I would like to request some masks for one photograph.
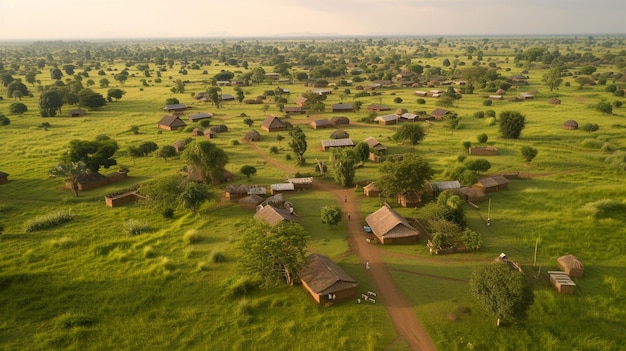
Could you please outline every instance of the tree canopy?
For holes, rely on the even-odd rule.
[[[301,166],[305,164],[305,160],[304,156],[303,156],[307,149],[306,135],[298,125],[289,130],[289,135],[292,139],[288,144],[293,151],[296,155],[297,164]]]
[[[427,161],[420,156],[413,154],[405,154],[402,160],[395,160],[391,158],[381,164],[380,170],[381,174],[379,180],[375,182],[379,187],[385,196],[394,196],[410,190],[418,190],[423,189],[424,183],[432,178],[435,173]]]
[[[204,181],[210,184],[218,184],[224,179],[225,166],[228,162],[228,157],[225,151],[210,141],[195,141],[186,147],[182,154],[182,158],[191,165],[195,167],[202,172],[202,176]]]
[[[506,264],[496,263],[486,265],[477,267],[472,273],[469,281],[471,294],[477,299],[487,312],[491,314],[497,318],[497,325],[500,325],[501,320],[509,320],[514,322],[523,321],[526,317],[527,311],[534,301],[534,296],[532,290],[523,273],[512,269]]]
[[[107,169],[111,166],[116,165],[117,161],[113,157],[118,148],[118,144],[114,140],[107,138],[100,138],[97,140],[89,141],[76,139],[69,142],[69,150],[67,156],[70,162],[76,162],[82,161],[90,171],[95,173],[102,167]]]
[[[333,148],[331,156],[332,171],[335,181],[340,185],[344,187],[354,186],[355,169],[355,165],[357,157],[353,150],[341,148]]]
[[[71,187],[75,197],[79,196],[78,195],[78,176],[89,173],[89,169],[88,169],[86,164],[82,161],[75,162],[71,161],[72,162],[64,162],[60,163],[53,167],[49,171],[49,175],[52,177],[62,177],[70,183]]]
[[[242,253],[239,261],[240,267],[244,273],[261,278],[265,287],[274,286],[282,282],[292,285],[297,278],[305,262],[305,252],[308,236],[303,227],[299,223],[284,221],[272,227],[264,221],[252,221],[247,227],[238,243]]]
[[[525,115],[524,115],[517,111],[504,111],[500,113],[500,122],[499,126],[502,137],[506,139],[518,139],[522,131],[525,126]]]
[[[407,124],[402,124],[394,135],[394,139],[401,141],[408,141],[412,148],[425,138],[425,133],[423,129],[420,124],[414,123],[405,123]]]

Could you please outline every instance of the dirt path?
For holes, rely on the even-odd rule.
[[[348,222],[349,238],[349,247],[359,258],[363,265],[363,269],[366,269],[365,264],[369,262],[368,275],[376,286],[377,300],[384,304],[398,334],[415,351],[435,351],[436,349],[430,337],[418,319],[409,300],[400,291],[383,261],[381,252],[376,244],[368,244],[362,234],[364,219],[361,217],[356,195],[353,191],[341,188],[330,183],[314,180],[313,187],[318,190],[330,192],[336,196],[341,206],[342,212],[346,214],[346,221],[349,213],[350,218]],[[259,149],[256,144],[250,143],[251,149],[274,166],[294,175],[295,170],[273,159]]]

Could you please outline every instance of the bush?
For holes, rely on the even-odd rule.
[[[416,100],[417,104],[426,104],[426,100],[422,98],[420,98]]]
[[[225,295],[230,298],[237,297],[241,297],[253,291],[259,286],[258,282],[248,277],[233,276],[229,278],[224,282],[223,286],[225,290]]]
[[[209,257],[210,261],[214,263],[221,263],[226,261],[226,257],[225,256],[221,251],[212,251]]]
[[[0,114],[0,126],[5,126],[10,124],[11,122],[9,118],[5,116]]]
[[[239,140],[235,139],[234,139],[230,141],[230,145],[235,146],[240,145],[240,144]]]
[[[183,236],[183,241],[187,244],[189,245],[194,244],[200,242],[202,238],[201,236],[196,229],[190,229],[185,232]]]
[[[486,124],[484,125],[490,126],[494,126],[496,124],[496,120],[495,117],[488,117],[490,118],[486,118],[484,122]]]
[[[604,142],[596,139],[590,138],[588,138],[581,141],[581,146],[585,148],[594,149],[601,149],[604,144]]]
[[[276,146],[271,146],[269,150],[269,152],[273,154],[277,154],[279,151],[278,147]]]
[[[496,117],[496,112],[493,110],[488,110],[485,112],[485,116],[488,117]]]
[[[200,121],[200,123],[201,127],[206,128],[210,127],[211,121],[207,119],[204,119]]]
[[[484,100],[482,104],[485,106],[491,106],[493,104],[492,100]]]
[[[285,157],[286,160],[288,161],[292,160],[292,155],[290,154],[286,154]]]
[[[474,119],[475,118],[484,118],[485,116],[485,112],[481,111],[478,111],[473,114]]]
[[[161,215],[165,218],[166,218],[170,219],[174,217],[174,213],[175,213],[174,209],[170,208],[166,208],[161,211]]]
[[[74,216],[70,210],[60,211],[52,213],[37,217],[31,220],[26,222],[24,225],[25,232],[32,232],[57,226],[73,219]]]
[[[148,222],[132,219],[125,222],[124,223],[123,228],[124,226],[124,231],[128,237],[135,236],[149,231],[150,229],[147,223]]]

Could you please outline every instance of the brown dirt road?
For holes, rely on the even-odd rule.
[[[312,185],[316,190],[331,192],[336,196],[343,212],[346,216],[344,220],[348,220],[347,215],[351,214],[348,222],[349,238],[349,247],[359,258],[363,265],[363,270],[369,261],[368,277],[375,283],[377,295],[376,299],[378,303],[383,303],[389,315],[400,338],[404,340],[414,351],[435,351],[436,349],[430,337],[417,317],[408,298],[401,293],[384,262],[380,251],[376,244],[367,243],[363,234],[363,226],[364,220],[361,216],[356,195],[353,191],[338,187],[334,184],[315,180]],[[270,157],[259,149],[255,143],[249,143],[252,150],[274,166],[287,172],[293,174],[295,170],[280,162]]]

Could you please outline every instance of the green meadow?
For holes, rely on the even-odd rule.
[[[623,165],[606,162],[626,150],[626,107],[613,107],[613,114],[604,114],[593,108],[600,101],[625,101],[606,89],[610,84],[626,90],[624,66],[625,37],[411,38],[277,40],[0,43],[0,60],[5,71],[25,82],[24,71],[37,69],[37,83],[26,84],[33,97],[10,98],[0,89],[0,110],[12,123],[0,127],[0,171],[9,173],[8,183],[0,185],[0,321],[0,350],[156,350],[409,350],[394,329],[383,303],[373,304],[341,303],[328,307],[318,306],[301,286],[260,289],[238,272],[238,239],[254,214],[222,198],[224,185],[210,187],[214,197],[194,213],[178,209],[171,220],[137,202],[109,209],[103,197],[180,171],[186,164],[177,156],[166,160],[153,156],[131,158],[127,149],[150,140],[161,146],[188,138],[196,125],[185,118],[194,112],[212,112],[211,125],[226,124],[229,130],[210,140],[228,153],[227,169],[235,175],[231,184],[273,184],[299,173],[332,182],[331,176],[315,174],[315,160],[330,160],[320,145],[335,129],[314,130],[307,125],[314,119],[348,116],[353,124],[343,128],[355,142],[373,136],[388,148],[388,154],[419,153],[436,169],[435,181],[447,181],[462,155],[490,160],[490,174],[519,172],[529,178],[511,180],[506,191],[492,193],[476,207],[464,206],[469,228],[482,234],[483,246],[479,252],[430,256],[424,237],[416,245],[380,246],[388,269],[440,350],[621,350],[625,343],[626,190]],[[280,61],[290,63],[289,73],[312,72],[315,65],[303,65],[301,57],[316,58],[318,64],[346,64],[346,74],[326,79],[331,83],[353,80],[352,68],[364,67],[363,82],[338,86],[325,101],[325,112],[290,116],[289,122],[301,125],[307,137],[306,166],[296,167],[287,132],[280,132],[284,140],[259,128],[267,114],[284,115],[270,95],[262,105],[227,101],[222,108],[191,98],[211,86],[211,78],[225,69],[240,77],[260,66],[270,73]],[[359,84],[366,86],[375,78],[395,78],[409,63],[441,68],[443,59],[456,62],[458,73],[473,64],[492,64],[503,78],[527,72],[529,85],[509,88],[506,98],[533,91],[534,100],[484,102],[492,90],[480,87],[445,108],[457,113],[461,121],[454,131],[438,121],[421,122],[428,134],[415,148],[392,140],[397,127],[368,123],[368,104],[383,103],[395,109],[430,112],[438,107],[438,99],[427,97],[422,105],[413,92],[431,87],[386,87],[375,90],[381,95],[354,98]],[[502,252],[522,265],[536,295],[526,322],[498,328],[469,293],[468,277],[476,265],[489,263]],[[130,169],[127,180],[73,195],[60,179],[47,176],[73,139],[91,140],[104,133],[119,144],[115,159]],[[358,258],[348,247],[346,223],[331,228],[321,223],[319,209],[338,200],[331,193],[310,190],[285,195],[294,205],[309,236],[309,251],[327,254],[359,282],[360,292],[376,289]],[[81,117],[68,117],[66,112],[77,106],[64,105],[60,116],[44,118],[38,113],[39,86],[52,85],[49,69],[75,63],[77,72],[85,72],[96,83],[90,88],[106,97],[108,88],[124,89],[125,96]],[[536,47],[565,55],[592,56],[569,63],[560,88],[551,92],[541,79],[549,68],[539,60],[530,62],[515,57]],[[557,269],[557,257],[573,253],[585,265],[585,276],[576,280],[574,295],[559,295],[549,284],[546,271]],[[521,111],[527,121],[519,139],[502,139],[497,125],[473,116],[476,111]],[[171,132],[156,128],[168,97],[193,107],[182,117],[189,127]],[[26,233],[25,223],[61,211],[72,212],[72,220],[47,229]],[[498,148],[498,156],[468,156],[462,142],[478,145],[477,135],[487,133],[487,144]],[[383,199],[364,197],[359,186],[345,190],[357,192],[362,218],[381,207]],[[362,185],[379,177],[378,163],[368,162],[356,169],[356,181]],[[285,106],[293,106],[296,98],[313,87],[297,80],[279,85],[290,90]],[[267,81],[242,87],[247,100],[275,89],[279,83]],[[592,65],[601,84],[580,86],[576,80],[581,68]],[[253,128],[261,133],[257,151],[242,137],[251,129],[243,123],[244,115],[254,120]],[[564,130],[561,123],[570,119],[599,125],[599,131]],[[360,112],[331,113],[331,103],[362,101]],[[146,222],[148,232],[128,238],[123,225],[132,220]],[[400,208],[393,199],[385,199],[405,217],[425,218],[421,210]],[[520,155],[522,145],[538,149],[538,156],[527,164]],[[11,103],[27,104],[28,111],[20,116],[9,112]],[[258,172],[249,180],[238,171],[244,165],[254,166]],[[287,173],[263,159],[265,154],[294,171]],[[130,75],[123,85],[112,77],[126,67]],[[467,57],[470,46],[482,51],[482,60]],[[185,81],[185,93],[172,93],[177,79]],[[151,77],[136,69],[138,64],[149,64]],[[235,95],[234,86],[221,86],[222,93]],[[101,78],[110,80],[109,87],[98,86]],[[548,104],[549,98],[560,98],[561,104]],[[165,63],[153,63],[160,54]],[[155,80],[161,66],[161,83]],[[115,166],[101,173],[117,172]],[[75,79],[66,74],[61,81]]]

